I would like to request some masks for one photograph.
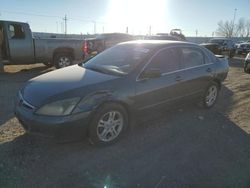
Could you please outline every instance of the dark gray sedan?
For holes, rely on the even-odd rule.
[[[134,41],[119,44],[99,54],[86,62],[41,75],[28,81],[26,85],[19,91],[15,107],[15,114],[27,132],[36,133],[62,139],[78,138],[87,135],[92,143],[97,144],[104,145],[112,143],[116,141],[125,133],[134,114],[154,108],[158,109],[163,106],[171,108],[172,104],[182,103],[186,101],[202,101],[206,108],[212,107],[216,102],[222,81],[226,78],[228,71],[228,63],[226,59],[216,57],[208,50],[200,46],[191,43],[172,41],[150,41]]]

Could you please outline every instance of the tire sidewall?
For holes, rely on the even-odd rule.
[[[99,108],[97,110],[92,117],[92,119],[89,126],[88,133],[90,143],[94,145],[101,146],[105,146],[110,145],[118,141],[125,133],[128,127],[128,122],[129,124],[128,118],[128,114],[127,112],[121,105],[112,103],[110,104],[105,104],[103,105]],[[122,129],[120,133],[114,140],[106,142],[99,139],[98,135],[97,134],[97,126],[100,119],[105,113],[109,112],[110,111],[117,111],[121,113],[122,114],[124,123]]]
[[[219,95],[219,87],[217,83],[213,82],[209,84],[204,93],[203,98],[203,106],[208,109],[213,107],[216,103]],[[217,95],[215,100],[211,106],[208,106],[206,102],[206,98],[208,90],[213,86],[215,86],[217,90]]]

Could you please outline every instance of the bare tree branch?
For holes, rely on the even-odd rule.
[[[216,32],[217,37],[218,36],[227,37],[249,37],[250,35],[250,20],[245,21],[247,20],[244,18],[240,18],[236,24],[232,24],[234,23],[231,21],[219,21],[218,24],[218,28]]]

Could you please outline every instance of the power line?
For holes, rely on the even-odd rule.
[[[53,15],[41,14],[31,13],[23,12],[15,11],[11,11],[1,10],[0,12],[2,12],[10,14],[28,15],[42,17],[48,17],[61,18],[61,16],[57,15]],[[81,18],[79,18],[67,17],[68,20],[72,20],[84,22],[93,22],[93,19]],[[107,24],[109,23],[99,21],[95,21],[96,23],[103,24]]]
[[[31,13],[22,12],[14,11],[9,11],[1,10],[1,12],[8,13],[8,14],[12,14],[27,15],[35,16],[44,17],[51,17],[60,18],[60,16],[52,15],[39,14]]]

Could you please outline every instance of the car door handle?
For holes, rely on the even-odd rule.
[[[180,77],[182,76],[176,76],[175,80],[178,81],[178,82],[184,80]]]
[[[207,68],[206,70],[209,74],[210,72],[211,74],[212,70],[211,68]]]

